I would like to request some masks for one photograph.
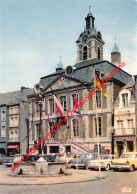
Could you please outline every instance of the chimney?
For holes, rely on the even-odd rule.
[[[30,88],[22,86],[21,86],[21,92],[25,92],[23,91]]]

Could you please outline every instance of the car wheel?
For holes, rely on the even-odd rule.
[[[131,165],[129,171],[132,172],[136,169],[135,168],[134,165]]]
[[[88,168],[89,170],[88,165],[86,165],[85,168],[86,169],[88,170]]]
[[[107,166],[105,168],[106,171],[110,170],[110,165],[108,163]]]

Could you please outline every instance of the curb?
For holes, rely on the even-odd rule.
[[[99,180],[105,179],[108,175],[105,175],[101,177],[103,178],[99,179],[99,177],[95,177],[90,179],[87,179],[79,181],[73,181],[63,182],[49,183],[0,183],[0,185],[4,185],[13,186],[18,185],[16,186],[24,185],[28,186],[29,185],[50,185],[63,184],[67,184],[78,183],[87,182]]]

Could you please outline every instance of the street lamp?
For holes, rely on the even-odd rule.
[[[40,99],[39,104],[40,118],[39,131],[39,143],[42,138],[42,129],[41,131],[42,127],[41,126],[42,122],[41,118],[42,114],[42,101]],[[42,154],[42,145],[40,144],[39,150],[39,154]]]

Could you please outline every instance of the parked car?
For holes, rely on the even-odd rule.
[[[46,162],[58,162],[59,158],[60,157],[56,154],[47,154],[49,155],[45,155],[42,157],[46,160],[48,161]]]
[[[77,154],[73,153],[70,153],[66,154],[66,156],[61,157],[60,156],[59,161],[64,161],[68,164],[69,163],[71,159],[76,158],[77,158]],[[80,154],[78,154],[78,159],[80,156]]]
[[[97,154],[82,154],[80,158],[76,159],[78,158],[73,159],[72,158],[68,164],[68,167],[71,168],[71,167],[76,168],[78,165],[78,167],[82,167],[86,168],[87,162],[90,160],[94,160],[97,156]]]
[[[2,164],[7,158],[5,155],[1,154],[0,155],[0,164]]]
[[[107,170],[107,172],[110,168],[110,164],[113,159],[118,158],[117,156],[113,155],[101,155],[100,158],[100,168],[103,169]],[[99,162],[98,158],[94,160],[90,160],[87,162],[86,169],[99,169]]]
[[[4,161],[3,165],[4,163],[7,167],[11,167],[13,163],[13,159],[15,158],[8,158]]]
[[[116,159],[111,162],[111,167],[110,165],[111,169],[113,169],[114,171],[118,171],[119,169],[123,170],[121,169],[127,169],[131,172],[135,170],[136,168],[137,170],[137,152],[126,152],[128,153],[123,153],[119,159]]]

